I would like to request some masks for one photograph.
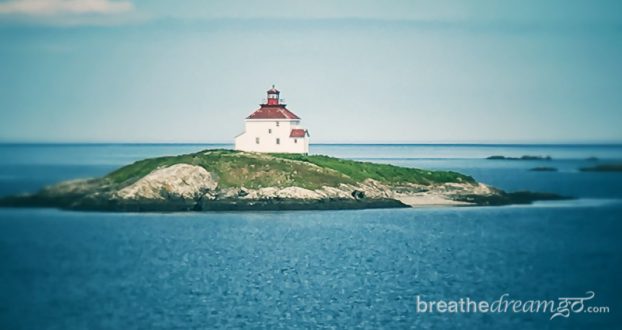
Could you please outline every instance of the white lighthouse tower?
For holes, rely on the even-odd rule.
[[[285,104],[281,104],[280,93],[273,85],[271,89],[267,91],[267,102],[245,119],[245,131],[239,135],[235,137],[235,149],[240,151],[278,153],[300,153],[307,154],[309,150],[309,134],[307,130],[300,126],[301,118],[296,115],[287,109]]]

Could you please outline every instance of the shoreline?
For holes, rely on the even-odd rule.
[[[465,208],[487,206],[527,205],[537,201],[548,201],[571,200],[575,198],[546,193],[517,192],[506,193],[502,196],[485,196],[469,195],[459,196],[455,199],[449,199],[438,195],[416,196],[403,197],[394,199],[385,198],[371,199],[335,199],[313,200],[291,199],[278,198],[272,199],[247,200],[235,199],[212,201],[208,203],[190,203],[186,201],[168,202],[148,200],[122,201],[100,200],[93,200],[77,204],[75,200],[69,199],[57,200],[42,198],[36,195],[4,197],[0,198],[0,208],[48,208],[71,211],[85,211],[119,213],[138,213],[219,212],[237,211],[244,212],[267,211],[296,211],[377,209],[410,208],[420,209],[427,208]]]
[[[429,170],[350,160],[320,155],[250,153],[223,149],[210,149],[188,154],[144,159],[118,169],[101,178],[65,181],[45,188],[34,194],[0,198],[0,206],[17,207],[50,207],[72,210],[87,210],[117,212],[155,212],[293,210],[325,210],[377,208],[492,206],[530,203],[537,200],[556,200],[568,198],[554,194],[527,192],[508,193],[481,183],[469,176],[457,172]]]

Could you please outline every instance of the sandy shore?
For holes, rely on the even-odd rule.
[[[417,208],[428,207],[432,207],[445,206],[449,207],[454,206],[466,206],[475,205],[472,203],[451,200],[438,195],[422,194],[421,195],[399,196],[395,196],[395,199],[399,200],[402,203],[411,207]]]

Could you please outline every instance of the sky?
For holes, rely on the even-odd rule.
[[[230,142],[243,130],[243,119],[258,108],[272,84],[276,85],[291,111],[300,116],[314,143],[567,143],[622,142],[622,1],[386,1],[272,1],[59,0],[0,0],[0,142],[144,142],[197,143]]]

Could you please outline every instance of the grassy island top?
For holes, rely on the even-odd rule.
[[[107,175],[103,179],[119,185],[128,185],[140,179],[156,169],[182,163],[200,166],[218,176],[220,188],[241,187],[251,188],[296,186],[309,189],[316,189],[326,186],[337,186],[341,184],[355,184],[368,179],[373,179],[387,184],[394,185],[409,183],[427,185],[452,182],[459,183],[476,183],[472,177],[449,171],[432,171],[381,164],[341,159],[322,155],[278,154],[270,154],[252,153],[221,149],[212,149],[189,154],[161,157],[142,160],[121,168]]]

